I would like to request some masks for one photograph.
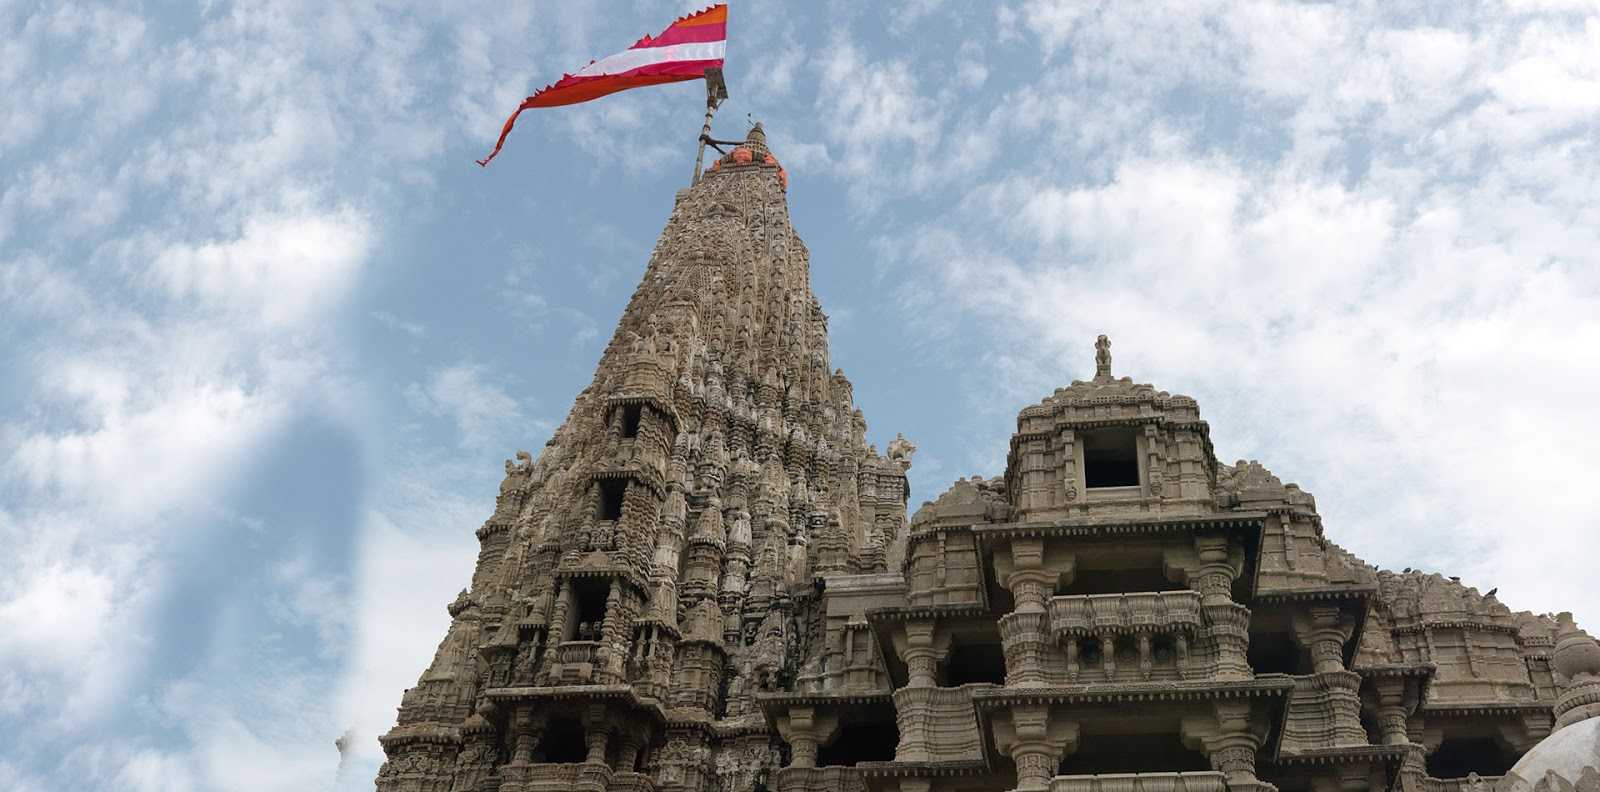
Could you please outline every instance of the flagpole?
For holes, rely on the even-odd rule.
[[[704,74],[707,93],[705,119],[699,139],[697,154],[691,186],[697,184],[702,173],[704,151],[710,134],[713,116],[720,103],[728,97],[726,87],[721,68],[712,67],[705,70]]]

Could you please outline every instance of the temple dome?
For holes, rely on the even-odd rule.
[[[1559,730],[1528,751],[1512,768],[1496,787],[1501,792],[1551,792],[1575,789],[1581,792],[1600,790],[1600,718],[1590,718]]]

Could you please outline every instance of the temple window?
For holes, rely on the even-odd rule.
[[[635,404],[624,405],[622,417],[621,436],[625,438],[637,438],[640,426],[642,411],[641,404]]]
[[[1081,735],[1077,750],[1063,759],[1058,775],[1115,774],[1119,773],[1192,772],[1210,770],[1210,765],[1205,755],[1198,751],[1185,747],[1177,733],[1149,733],[1091,734]]]
[[[609,587],[603,580],[591,579],[574,580],[572,585],[573,595],[572,622],[567,633],[567,640],[578,640],[589,641],[598,640],[606,615],[606,609]]]
[[[1302,650],[1290,634],[1273,632],[1251,635],[1247,653],[1247,661],[1256,674],[1276,673],[1298,675],[1312,673],[1312,664],[1308,652]]]
[[[584,729],[578,721],[570,718],[555,718],[548,723],[534,752],[535,761],[546,763],[559,764],[582,763],[587,759],[587,751]]]
[[[1082,641],[1080,652],[1080,661],[1085,668],[1101,668],[1104,659],[1103,654],[1104,648],[1101,641],[1096,638],[1090,638]]]
[[[1139,466],[1137,452],[1137,436],[1132,428],[1108,428],[1083,432],[1083,450],[1085,469],[1085,488],[1137,487],[1140,483]]]
[[[623,501],[627,483],[625,479],[603,479],[598,482],[600,491],[598,519],[605,521],[618,521],[622,515]]]
[[[861,721],[843,725],[832,742],[819,748],[816,763],[818,767],[833,766],[853,766],[862,761],[893,761],[899,740],[898,726],[892,717],[879,721]]]
[[[951,647],[945,667],[945,678],[942,686],[953,687],[974,683],[1005,684],[1005,664],[1001,643],[978,643],[956,642]]]
[[[1483,776],[1501,776],[1511,769],[1515,755],[1507,752],[1497,739],[1489,737],[1472,738],[1446,738],[1434,752],[1426,758],[1426,767],[1428,775],[1435,778],[1461,778],[1473,773]]]

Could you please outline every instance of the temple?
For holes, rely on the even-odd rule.
[[[1518,613],[1452,577],[1376,570],[1328,541],[1312,496],[1253,462],[1220,463],[1196,401],[1115,374],[1109,340],[1095,342],[1094,373],[1020,410],[1002,476],[960,480],[906,520],[911,442],[872,447],[845,373],[830,368],[826,317],[810,286],[808,252],[788,222],[787,179],[760,127],[682,193],[593,377],[542,452],[508,461],[494,513],[477,532],[481,548],[470,585],[449,606],[450,628],[418,684],[404,693],[376,786],[384,792],[826,792],[1234,792],[1360,790],[1572,789],[1510,772],[1529,750],[1561,728],[1577,743],[1600,721],[1600,647],[1567,618]]]

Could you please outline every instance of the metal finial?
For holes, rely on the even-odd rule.
[[[1111,379],[1111,365],[1110,342],[1107,336],[1103,334],[1098,336],[1095,344],[1096,352],[1096,379]]]

